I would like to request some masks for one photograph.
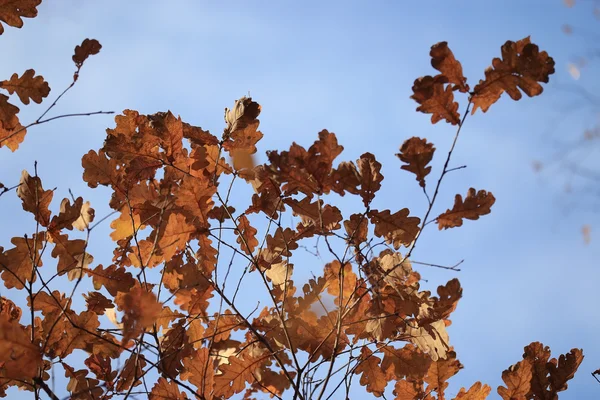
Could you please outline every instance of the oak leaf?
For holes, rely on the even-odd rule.
[[[149,394],[149,400],[184,400],[188,399],[187,395],[181,392],[177,384],[170,380],[160,377],[154,386]]]
[[[95,291],[85,294],[84,292],[83,296],[86,302],[87,310],[95,313],[98,315],[103,315],[106,309],[111,309],[115,307],[115,306],[111,300],[105,297],[102,293]]]
[[[15,247],[0,253],[0,266],[1,276],[4,281],[4,285],[8,288],[12,288],[23,289],[26,282],[32,282],[36,280],[37,275],[32,273],[33,269],[32,260],[35,260],[35,265],[37,269],[43,265],[39,252],[43,247],[44,234],[38,234],[31,238],[13,237],[11,241]]]
[[[539,52],[539,47],[530,41],[530,36],[516,42],[508,41],[501,47],[502,59],[494,58],[491,66],[485,70],[485,79],[480,81],[474,88],[471,100],[473,104],[472,115],[479,107],[484,113],[505,92],[514,100],[518,100],[522,97],[521,90],[530,97],[539,95],[543,92],[543,88],[538,82],[548,83],[550,75],[554,73],[555,61],[544,51]]]
[[[374,155],[370,153],[363,153],[357,162],[357,165],[361,180],[361,188],[359,193],[363,200],[365,207],[368,207],[374,198],[376,193],[381,187],[381,183],[384,178],[380,171],[381,169],[381,164],[376,160]]]
[[[98,54],[102,47],[98,41],[94,39],[90,39],[86,38],[81,44],[76,46],[72,57],[73,61],[78,68],[80,68],[88,57],[92,55]]]
[[[371,221],[375,225],[374,234],[378,237],[383,237],[387,243],[392,244],[396,250],[402,245],[409,246],[416,237],[419,231],[420,218],[416,217],[409,217],[409,210],[405,208],[393,214],[388,210],[378,211],[380,210],[372,210],[367,213]]]
[[[461,388],[460,390],[454,398],[454,400],[485,400],[491,391],[491,387],[487,385],[480,382],[476,382],[470,387],[468,391],[465,390],[465,388]]]
[[[88,275],[93,276],[93,284],[95,289],[99,290],[103,285],[112,296],[116,296],[118,292],[127,292],[134,286],[135,281],[131,273],[127,272],[124,268],[113,264],[106,268],[105,270],[101,264],[93,270],[87,270]]]
[[[3,377],[24,380],[30,379],[38,375],[38,369],[42,367],[42,355],[39,347],[30,342],[30,335],[26,332],[25,328],[16,321],[10,320],[6,314],[0,314],[0,364],[3,368]]]
[[[46,228],[49,225],[51,212],[49,206],[53,197],[53,190],[43,190],[41,179],[37,176],[31,177],[27,171],[23,169],[17,191],[17,195],[22,201],[22,206],[24,210],[34,214],[36,221]]]
[[[49,231],[59,231],[65,228],[71,230],[74,228],[82,231],[88,228],[95,216],[95,210],[90,207],[89,201],[84,203],[82,198],[78,197],[71,206],[70,200],[66,198],[63,199],[60,205],[60,210],[59,214],[53,217],[48,228]]]
[[[440,359],[446,359],[448,350],[450,349],[449,343],[449,336],[446,329],[446,326],[443,320],[439,320],[424,326],[414,327],[409,325],[406,329],[406,333],[410,339],[411,342],[418,346],[419,349],[429,355],[434,362]]]
[[[43,0],[23,0],[17,1],[5,0],[0,2],[0,20],[9,26],[20,28],[23,26],[23,20],[20,18],[33,18],[37,16],[37,7],[41,2]],[[4,31],[4,27],[0,23],[0,36]]]
[[[437,392],[439,400],[445,400],[445,391],[448,386],[447,380],[458,373],[463,366],[456,358],[456,353],[453,351],[448,351],[446,359],[438,359],[432,362],[426,375],[424,380],[428,385],[428,391],[433,391]]]
[[[22,314],[22,310],[17,306],[16,306],[14,302],[4,297],[0,297],[0,314],[7,317],[9,321],[14,321],[19,322]]]
[[[227,364],[222,364],[219,368],[221,374],[215,376],[214,381],[214,392],[215,396],[222,396],[228,398],[244,390],[247,382],[251,383],[256,380],[254,374],[259,370],[262,359],[244,358],[237,356],[229,356]]]
[[[143,332],[154,324],[161,312],[162,308],[162,304],[158,302],[155,294],[144,289],[138,286],[126,293],[121,293],[115,297],[115,301],[119,309],[124,312],[122,321],[123,325],[123,335],[122,344],[127,345],[130,339],[135,339]]]
[[[362,347],[358,365],[355,369],[356,375],[361,375],[360,384],[366,387],[367,392],[372,393],[376,397],[380,397],[383,395],[388,382],[386,375],[380,366],[381,359],[373,354],[373,353],[367,346]]]
[[[421,77],[415,80],[412,88],[413,92],[412,98],[420,105],[416,110],[425,113],[432,114],[431,121],[434,124],[443,119],[452,125],[456,125],[460,123],[460,115],[458,112],[458,103],[454,101],[453,91],[451,86],[444,86],[447,80],[442,74],[435,77],[427,76]]]
[[[27,130],[20,124],[17,114],[19,112],[19,108],[8,102],[8,96],[0,93],[0,147],[7,146],[13,153],[18,148],[20,143],[23,142]]]
[[[238,219],[237,226],[235,232],[238,237],[236,240],[243,252],[251,256],[256,247],[259,243],[256,237],[257,230],[251,225],[249,220],[245,215],[241,215]]]
[[[11,94],[16,92],[23,104],[28,105],[31,100],[38,104],[42,102],[42,99],[48,96],[50,92],[50,87],[41,75],[35,76],[35,71],[32,69],[28,69],[23,74],[19,79],[18,73],[14,73],[9,80],[0,81],[0,88],[7,90]]]
[[[477,193],[474,188],[470,188],[463,202],[461,194],[456,194],[454,207],[441,214],[437,218],[438,226],[440,230],[445,229],[462,226],[463,222],[463,219],[477,220],[480,216],[488,214],[491,212],[491,207],[495,202],[495,198],[491,192],[487,192],[484,190],[479,190]]]
[[[215,383],[215,377],[214,358],[210,356],[208,348],[204,347],[197,350],[189,357],[183,359],[183,363],[184,369],[181,375],[182,379],[187,380],[195,386],[196,386],[200,398],[209,400],[213,398],[213,395]]]
[[[405,378],[412,380],[421,379],[427,372],[432,362],[430,357],[411,344],[407,344],[402,348],[398,349],[392,346],[384,346],[381,350],[384,356],[381,366],[386,373],[389,379],[399,380]]]
[[[432,143],[428,143],[426,139],[416,137],[412,137],[404,142],[400,149],[400,153],[395,154],[402,161],[409,165],[402,165],[401,169],[406,170],[415,174],[420,186],[424,188],[426,184],[425,182],[425,178],[431,171],[432,167],[426,165],[432,160],[435,150],[435,148]]]
[[[455,58],[452,51],[449,48],[447,42],[439,42],[431,47],[430,55],[432,58],[431,63],[432,67],[438,70],[447,79],[449,83],[453,85],[453,90],[458,90],[464,93],[469,91],[469,87],[466,83],[466,78],[464,77],[461,64]]]
[[[528,398],[527,395],[529,392],[531,387],[530,382],[532,378],[532,366],[529,360],[525,359],[503,371],[502,374],[502,378],[507,387],[499,386],[497,390],[498,394],[505,400],[524,400]]]
[[[344,226],[346,230],[347,236],[347,241],[352,244],[356,246],[366,241],[368,232],[368,220],[366,216],[362,214],[352,214],[348,220],[344,221]]]
[[[581,349],[573,349],[568,353],[559,356],[558,360],[555,358],[550,359],[550,348],[539,342],[534,342],[525,347],[523,358],[531,363],[532,368],[531,389],[529,395],[541,398],[554,398],[559,397],[557,393],[567,389],[567,381],[572,379],[583,359],[583,355]]]
[[[402,380],[398,380],[395,385],[393,393],[396,397],[395,396],[394,400],[405,400],[424,399],[425,394],[423,388],[423,384],[415,381]]]

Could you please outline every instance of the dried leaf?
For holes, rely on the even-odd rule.
[[[520,89],[530,97],[537,96],[543,92],[543,88],[538,82],[548,83],[550,75],[554,73],[555,61],[544,51],[540,52],[538,46],[530,42],[531,38],[527,37],[517,42],[508,41],[501,47],[502,59],[494,58],[491,66],[485,70],[485,79],[480,81],[474,88],[474,93],[471,99],[473,104],[472,115],[479,107],[484,112],[506,92],[514,100],[519,100],[522,96]]]
[[[505,400],[524,400],[528,398],[527,395],[530,390],[530,383],[532,376],[532,368],[531,363],[527,360],[522,360],[522,361],[512,366],[508,369],[502,372],[502,378],[507,387],[499,386],[497,390],[498,394]]]
[[[447,79],[440,74],[436,77],[426,76],[416,79],[412,88],[414,94],[410,97],[421,105],[415,110],[428,114],[432,114],[431,121],[434,124],[441,120],[445,120],[452,125],[456,125],[460,123],[460,115],[458,112],[458,103],[454,101],[453,89],[449,86],[443,87]]]
[[[416,217],[409,217],[409,210],[405,208],[393,214],[388,210],[379,211],[375,210],[369,211],[368,215],[371,221],[375,226],[374,234],[378,237],[384,237],[387,243],[393,244],[394,248],[397,249],[402,245],[409,246],[416,237],[419,231],[420,218]]]
[[[97,40],[93,39],[85,39],[82,44],[75,47],[74,54],[72,57],[73,61],[78,68],[80,68],[88,57],[92,55],[98,54],[102,47],[102,46]]]
[[[455,58],[452,52],[449,48],[446,42],[439,42],[431,47],[430,55],[432,58],[431,63],[433,68],[437,69],[443,76],[447,78],[448,82],[453,85],[453,89],[458,89],[459,91],[464,93],[469,91],[469,87],[466,83],[467,79],[463,76],[462,65]]]
[[[435,149],[432,143],[428,143],[426,139],[422,139],[417,137],[412,137],[404,142],[400,149],[400,153],[395,154],[402,161],[409,165],[402,165],[401,168],[415,174],[420,186],[424,188],[425,186],[425,178],[430,172],[432,167],[426,165],[432,160]]]
[[[16,74],[15,72],[9,80],[0,81],[0,88],[6,89],[11,94],[16,92],[23,104],[28,105],[30,100],[30,99],[36,103],[41,103],[43,98],[48,96],[50,92],[50,88],[47,82],[45,82],[43,76],[35,76],[35,71],[32,69],[28,69],[23,74],[19,79],[17,72]]]
[[[37,8],[42,0],[21,0],[17,1],[11,0],[0,1],[0,20],[9,26],[20,28],[23,26],[23,20],[20,18],[33,18],[37,16]],[[4,27],[0,23],[0,36],[4,31]]]
[[[479,190],[477,193],[474,188],[470,188],[463,202],[461,194],[456,194],[454,207],[439,215],[437,219],[439,230],[462,226],[464,219],[477,220],[481,216],[491,213],[491,207],[495,202],[495,198],[491,192],[487,192],[484,190]]]

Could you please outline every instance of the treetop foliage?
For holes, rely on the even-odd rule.
[[[219,136],[185,122],[170,111],[146,115],[127,109],[115,117],[115,127],[107,129],[104,145],[82,156],[83,180],[92,188],[109,187],[112,214],[99,220],[90,204],[81,197],[54,199],[55,190],[45,189],[39,173],[24,171],[13,190],[36,223],[32,234],[14,237],[6,249],[0,247],[0,277],[8,290],[27,299],[25,311],[5,296],[0,299],[0,396],[12,386],[58,398],[48,383],[57,366],[63,369],[71,399],[111,399],[142,393],[152,399],[227,399],[236,395],[302,399],[347,398],[355,381],[375,398],[391,392],[395,399],[445,399],[449,380],[462,368],[446,331],[463,291],[457,278],[439,286],[435,295],[420,287],[421,276],[411,255],[426,225],[435,222],[442,231],[489,214],[496,199],[491,192],[470,188],[455,197],[453,206],[434,218],[432,213],[457,140],[470,109],[486,112],[506,92],[513,100],[540,95],[554,68],[554,61],[527,38],[515,42],[507,41],[480,81],[471,89],[446,41],[433,45],[430,64],[440,73],[416,79],[412,88],[418,111],[431,115],[432,124],[443,120],[458,127],[438,180],[428,182],[435,146],[424,138],[413,137],[403,142],[397,155],[403,170],[413,173],[428,203],[423,218],[404,208],[372,208],[384,178],[375,155],[367,152],[354,161],[337,161],[343,150],[335,134],[323,129],[308,149],[293,142],[288,150],[267,152],[267,163],[256,165],[255,156],[263,133],[259,130],[261,106],[250,97],[243,97],[225,112],[225,128]],[[503,399],[554,399],[573,377],[584,356],[579,348],[552,359],[549,348],[536,341],[524,347],[523,359],[501,373],[504,384],[496,390]],[[16,151],[30,127],[59,117],[43,118],[77,79],[84,62],[102,48],[97,40],[85,39],[72,56],[76,69],[72,83],[36,122],[23,126],[10,96],[16,94],[22,104],[39,103],[50,94],[49,84],[31,69],[0,83],[0,115],[0,145]],[[305,282],[294,282],[295,263],[297,250],[312,240],[324,247],[324,264]],[[109,265],[96,264],[87,247],[94,229],[108,217],[115,245]],[[22,27],[21,17],[35,17],[41,0],[0,0],[0,19],[9,26]],[[247,312],[248,301],[237,298],[239,289],[252,275],[270,302]],[[484,399],[492,391],[489,386],[476,381],[469,389],[462,388],[453,399]],[[363,209],[348,214],[329,200],[348,195],[358,198]],[[252,196],[230,204],[238,186],[251,185]],[[454,94],[464,96],[468,103],[462,117]],[[73,362],[72,353],[85,356],[83,366]]]

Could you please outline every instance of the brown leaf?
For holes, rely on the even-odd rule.
[[[43,247],[44,234],[40,234],[32,238],[15,237],[10,240],[16,246],[0,254],[0,271],[2,271],[2,278],[6,287],[11,288],[23,289],[25,283],[33,279],[32,282],[36,280],[37,275],[32,273],[33,268],[32,264],[32,260],[36,260],[36,268],[43,265],[39,252]]]
[[[88,39],[86,38],[81,45],[76,46],[72,58],[76,66],[80,68],[88,57],[92,55],[98,54],[102,47],[102,46],[97,40],[93,39]]]
[[[428,114],[432,114],[431,121],[434,124],[443,119],[452,125],[456,125],[460,123],[460,115],[458,112],[458,103],[454,101],[454,96],[451,86],[443,87],[446,82],[446,78],[439,74],[437,77],[426,76],[416,79],[412,87],[413,93],[412,97],[420,106],[415,110]]]
[[[445,398],[444,392],[448,386],[447,380],[458,373],[463,366],[456,358],[456,353],[453,351],[448,351],[446,359],[439,359],[431,363],[430,367],[424,380],[428,385],[428,391],[437,391],[439,400],[444,400]]]
[[[435,150],[435,148],[432,143],[428,143],[426,139],[422,139],[417,137],[412,137],[404,142],[400,149],[400,152],[395,155],[403,162],[407,163],[409,165],[402,165],[401,169],[406,170],[415,174],[420,186],[424,188],[425,186],[425,178],[430,172],[432,167],[426,165],[432,160]]]
[[[366,215],[360,214],[352,214],[348,220],[344,221],[344,226],[348,235],[347,240],[350,243],[356,246],[366,241],[368,232],[368,219]]]
[[[250,225],[248,218],[244,214],[238,218],[237,227],[235,232],[238,237],[236,240],[243,252],[251,256],[259,242],[256,237],[257,230]]]
[[[477,382],[472,385],[468,391],[465,390],[465,388],[461,388],[454,399],[455,400],[485,400],[491,391],[491,387],[487,385],[480,382]]]
[[[38,176],[31,177],[27,171],[23,169],[21,176],[19,187],[17,189],[17,195],[22,201],[22,206],[24,210],[34,214],[36,221],[46,228],[49,225],[51,212],[49,206],[53,197],[53,191],[49,190],[45,191],[42,186],[41,180]]]
[[[69,199],[66,198],[61,201],[59,215],[53,217],[47,230],[57,232],[65,228],[71,230],[74,228],[82,231],[88,228],[95,216],[95,212],[93,208],[90,207],[89,201],[84,203],[82,198],[78,197],[71,206]]]
[[[0,297],[0,314],[4,315],[11,321],[19,322],[21,317],[22,313],[21,309],[17,306],[16,306],[14,302],[4,297]]]
[[[532,373],[530,394],[537,398],[558,398],[557,393],[567,389],[567,381],[572,379],[583,359],[583,355],[581,349],[573,349],[565,355],[560,355],[559,359],[554,358],[550,359],[550,348],[539,342],[534,342],[525,347],[524,351],[523,358],[531,363],[532,369]]]
[[[30,100],[30,99],[36,103],[41,103],[43,98],[48,96],[50,92],[50,88],[47,82],[46,83],[41,75],[35,76],[35,71],[32,69],[28,69],[23,74],[19,79],[17,72],[16,74],[15,72],[9,80],[0,81],[0,87],[6,90],[11,94],[16,92],[23,104],[28,105]]]
[[[439,230],[462,226],[464,219],[477,220],[480,216],[488,214],[491,212],[491,207],[495,202],[495,198],[491,192],[487,192],[484,190],[479,190],[477,193],[474,188],[470,188],[464,201],[463,200],[461,194],[456,194],[454,207],[441,214],[437,218]]]
[[[243,358],[239,356],[230,356],[227,363],[221,365],[219,369],[222,373],[214,377],[214,392],[215,396],[222,396],[228,398],[244,390],[247,382],[251,383],[255,381],[254,375],[260,366],[259,360],[251,358]]]
[[[361,189],[359,193],[363,200],[365,207],[368,207],[374,198],[376,193],[381,187],[381,183],[384,178],[380,172],[381,168],[381,164],[376,160],[374,155],[370,153],[364,153],[357,162],[357,164],[361,179]]]
[[[99,315],[103,315],[106,309],[114,308],[115,307],[111,300],[105,297],[102,293],[98,292],[90,292],[86,294],[84,292],[83,296],[86,302],[88,311],[91,311]]]
[[[8,1],[4,1],[0,2],[0,20],[9,26],[20,28],[23,26],[23,20],[20,18],[33,18],[37,16],[37,7],[41,2],[43,0],[30,0]],[[0,36],[4,31],[4,27],[0,23]]]
[[[393,393],[396,397],[393,399],[398,400],[408,400],[423,399],[425,395],[423,388],[423,384],[415,381],[397,380],[395,386]]]
[[[188,357],[183,360],[184,370],[181,375],[182,379],[188,380],[191,383],[197,387],[197,392],[201,398],[209,400],[212,399],[212,394],[214,390],[215,378],[214,363],[214,359],[210,357],[208,348],[204,347],[194,352],[190,357]]]
[[[369,211],[368,215],[371,221],[375,226],[374,234],[378,237],[384,237],[387,243],[393,244],[394,248],[397,249],[402,245],[409,246],[416,237],[419,231],[420,218],[416,217],[409,217],[409,210],[405,208],[393,214],[388,210],[379,211],[375,210]]]
[[[431,63],[434,68],[441,72],[442,75],[447,78],[448,82],[454,86],[453,89],[458,89],[459,91],[464,93],[469,91],[469,87],[466,83],[466,79],[463,75],[462,66],[455,58],[452,52],[448,47],[447,42],[439,42],[431,47],[430,55],[432,58]]]
[[[532,366],[530,362],[525,359],[502,372],[502,378],[507,387],[499,386],[497,390],[498,394],[505,400],[524,400],[528,399],[527,395],[530,390],[530,383],[532,376]]]
[[[135,281],[131,273],[126,272],[125,268],[119,267],[114,264],[103,270],[102,265],[98,265],[94,270],[87,270],[88,275],[93,276],[93,284],[95,289],[99,290],[103,285],[112,296],[116,296],[118,292],[128,292],[134,285]]]
[[[366,387],[367,392],[372,393],[375,397],[380,397],[383,395],[388,382],[386,375],[380,366],[381,359],[373,354],[373,352],[366,346],[361,348],[361,354],[358,361],[359,363],[355,370],[356,375],[361,375],[360,382],[361,385]]]
[[[93,261],[93,256],[86,252],[87,242],[81,239],[69,240],[68,235],[51,235],[51,241],[56,243],[51,255],[55,258],[58,258],[57,269],[58,275],[64,275],[66,272],[70,281],[78,279],[82,276],[83,271],[88,269],[89,264]]]
[[[189,399],[185,393],[180,392],[178,385],[174,382],[170,380],[160,377],[154,386],[149,394],[149,400],[182,400]]]
[[[24,380],[30,379],[38,375],[38,370],[42,365],[42,355],[39,348],[30,342],[30,336],[23,326],[16,321],[10,320],[6,314],[0,314],[0,364],[3,368],[3,376],[10,378]]]
[[[8,102],[8,96],[0,93],[0,148],[3,146],[7,146],[13,153],[18,148],[20,143],[23,141],[27,131],[20,123],[17,114],[19,112],[19,108]]]
[[[155,294],[146,290],[141,287],[136,287],[126,293],[115,296],[115,301],[119,309],[124,312],[122,321],[123,325],[123,337],[122,342],[125,346],[131,339],[135,339],[148,328],[152,326],[159,316],[162,309],[162,304],[158,302]]]
[[[501,47],[502,59],[494,58],[491,66],[485,70],[485,79],[480,81],[475,87],[472,99],[473,106],[472,115],[479,107],[484,112],[506,92],[514,100],[519,100],[522,96],[520,89],[530,97],[537,96],[543,92],[543,88],[538,82],[548,83],[550,75],[554,73],[555,61],[544,51],[540,52],[538,46],[530,42],[531,38],[527,37],[517,42],[508,41]]]

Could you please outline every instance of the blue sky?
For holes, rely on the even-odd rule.
[[[373,152],[383,165],[384,183],[377,200],[383,209],[409,207],[414,215],[423,215],[426,203],[412,175],[399,170],[400,163],[394,155],[404,140],[412,136],[426,137],[439,149],[432,177],[437,176],[455,130],[449,124],[430,125],[429,116],[415,112],[416,103],[409,99],[414,78],[435,72],[430,66],[429,49],[432,44],[447,40],[471,85],[476,84],[505,41],[528,37],[555,58],[557,71],[550,81],[566,84],[573,82],[566,69],[571,57],[590,48],[590,43],[561,33],[563,23],[599,30],[589,7],[582,5],[567,10],[560,0],[444,1],[227,2],[177,1],[86,2],[63,0],[41,4],[38,18],[26,21],[23,30],[8,28],[0,38],[0,72],[2,80],[33,67],[52,87],[51,100],[69,84],[74,69],[71,59],[73,48],[86,37],[99,39],[103,50],[85,63],[77,86],[56,106],[54,113],[133,109],[148,114],[169,109],[185,121],[219,133],[223,127],[223,109],[248,92],[262,105],[260,154],[269,149],[285,149],[294,141],[308,147],[322,128],[335,132],[345,149],[339,160],[354,160],[365,151]],[[465,368],[451,382],[450,395],[478,380],[492,385],[491,398],[496,398],[502,370],[521,359],[524,346],[536,340],[548,345],[556,356],[578,346],[584,350],[585,359],[563,399],[597,399],[600,387],[589,374],[600,366],[600,349],[596,340],[600,319],[597,311],[600,249],[592,231],[592,244],[585,246],[580,231],[584,222],[598,228],[598,214],[572,206],[566,210],[561,180],[551,175],[535,175],[530,162],[552,153],[558,142],[575,140],[593,121],[584,114],[565,123],[548,138],[548,132],[576,97],[550,83],[541,97],[514,102],[504,97],[487,112],[468,117],[451,164],[469,166],[446,177],[435,209],[440,212],[452,206],[455,193],[465,194],[469,186],[493,192],[497,200],[491,214],[457,229],[439,232],[430,224],[414,254],[414,260],[449,265],[465,259],[460,273],[418,267],[431,289],[457,276],[464,287],[464,296],[452,318],[450,338]],[[0,149],[0,183],[15,185],[23,168],[32,172],[34,159],[46,188],[58,187],[55,201],[68,196],[68,189],[90,201],[99,216],[107,214],[108,189],[90,189],[82,182],[81,155],[102,146],[106,128],[115,126],[111,115],[57,121],[31,129],[17,153]],[[11,237],[32,231],[34,225],[13,194],[2,196],[0,242],[6,249]],[[99,263],[107,258],[100,253],[112,248],[107,224],[93,236],[91,252]],[[49,104],[48,99],[41,105],[22,107],[21,121],[33,121]],[[598,84],[584,72],[580,84]]]

